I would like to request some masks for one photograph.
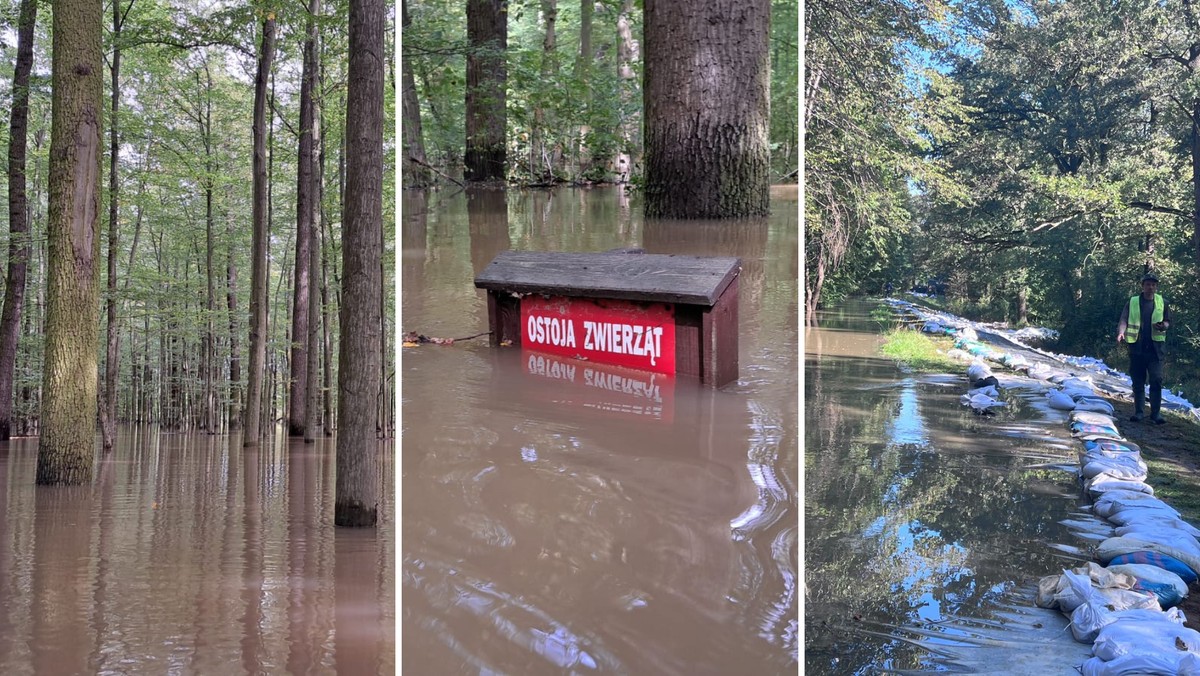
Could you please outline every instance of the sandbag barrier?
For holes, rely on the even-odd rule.
[[[986,362],[998,363],[1054,386],[1046,394],[1050,408],[1067,411],[1071,435],[1080,442],[1078,475],[1091,512],[1113,528],[1095,548],[1096,561],[1039,579],[1036,605],[1061,611],[1068,619],[1074,640],[1092,645],[1093,656],[1078,667],[1084,676],[1107,676],[1119,674],[1200,674],[1200,632],[1183,626],[1186,618],[1178,606],[1188,596],[1189,586],[1200,578],[1200,529],[1182,519],[1180,513],[1155,496],[1153,487],[1146,483],[1148,468],[1137,445],[1121,436],[1111,404],[1098,394],[1092,379],[1006,353],[980,341],[970,322],[921,317],[919,307],[888,299],[894,309],[911,312],[924,321],[921,330],[951,336],[956,343],[949,356],[969,363],[966,374],[972,387],[960,400],[978,414],[1005,404],[997,399],[999,383]]]
[[[1122,396],[1132,400],[1132,379],[1126,374],[1093,357],[1067,355],[1046,351],[1032,344],[1057,338],[1058,334],[1051,329],[1028,327],[1015,331],[1002,324],[974,322],[945,312],[934,310],[895,298],[885,298],[884,302],[895,312],[902,315],[911,315],[923,332],[955,338],[965,338],[973,344],[967,353],[1019,369],[1029,368],[1034,370],[1028,375],[1044,380],[1071,377],[1074,371],[1092,374],[1092,386],[1110,395]],[[991,332],[1048,361],[1069,366],[1071,371],[1038,362],[1031,363],[1026,357],[999,350],[979,341],[978,330]],[[1200,422],[1200,410],[1179,394],[1164,388],[1162,403],[1163,408],[1185,414],[1195,422]]]

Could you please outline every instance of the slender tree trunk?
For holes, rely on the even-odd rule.
[[[427,166],[428,162],[423,143],[420,108],[412,67],[411,60],[401,56],[401,63],[403,92],[402,105],[402,127],[404,155],[401,165],[402,172],[402,181],[405,188],[422,188],[432,184],[432,175]],[[402,14],[402,29],[407,30],[411,24],[407,6],[407,0],[402,0],[401,6]]]
[[[233,221],[232,214],[226,211],[226,230],[228,246],[227,253],[226,270],[227,288],[226,295],[229,325],[229,387],[227,421],[228,428],[232,431],[241,428],[241,393],[239,389],[241,378],[241,358],[239,340],[239,329],[237,319],[237,270],[234,259],[233,234]]]
[[[639,58],[639,43],[633,36],[632,19],[634,8],[633,0],[624,0],[617,22],[619,40],[618,47],[618,74],[621,102],[624,110],[631,111],[638,109],[634,104],[637,98],[638,79],[636,73],[635,66]],[[615,171],[617,182],[623,184],[628,182],[639,157],[641,146],[640,131],[641,125],[640,114],[634,112],[623,115],[620,127],[621,132],[621,146],[617,154]]]
[[[53,7],[52,112],[51,164],[48,235],[49,261],[46,349],[41,412],[42,428],[36,474],[38,484],[89,484],[93,476],[97,386],[98,280],[102,112],[102,3],[98,0],[57,1]]]
[[[338,428],[336,462],[335,525],[372,527],[376,524],[380,486],[379,444],[375,428],[380,382],[379,346],[381,341],[379,303],[382,288],[379,241],[382,222],[384,35],[384,0],[351,0],[349,26],[349,69],[347,91],[347,178],[343,215],[343,303],[341,308],[338,389]]]
[[[591,102],[591,68],[593,56],[592,49],[592,31],[595,0],[580,0],[580,42],[574,68],[574,76],[581,83],[584,93],[584,99],[578,108],[582,110],[589,110]],[[590,131],[590,127],[584,122],[579,125],[576,136],[577,140],[576,151],[576,170],[578,175],[583,175],[587,169],[587,162],[586,157],[588,150],[584,139]]]
[[[314,215],[314,86],[316,74],[316,31],[315,16],[320,10],[317,0],[309,0],[307,24],[300,95],[300,122],[297,167],[297,186],[296,209],[297,221],[292,312],[288,424],[288,436],[304,436],[306,429],[306,410],[308,385],[309,309],[312,299],[311,281],[312,273],[310,248],[312,248]]]
[[[29,254],[27,202],[25,173],[28,129],[29,97],[28,83],[33,61],[32,53],[37,5],[36,0],[21,0],[16,66],[14,75],[8,158],[9,263],[7,271],[3,309],[0,319],[0,440],[9,440],[11,433],[16,355],[19,342]]]
[[[113,52],[111,66],[111,99],[109,121],[110,131],[109,182],[109,222],[107,264],[106,335],[106,353],[103,404],[100,417],[102,433],[102,445],[105,452],[112,451],[115,437],[117,386],[119,370],[119,328],[116,307],[116,288],[117,250],[119,243],[119,140],[120,70],[121,58],[120,39],[124,16],[121,12],[121,3],[114,0],[112,11],[112,32]]]
[[[314,173],[312,231],[309,266],[310,273],[313,278],[310,282],[310,297],[308,307],[307,366],[306,364],[307,382],[305,402],[305,421],[304,438],[306,443],[314,443],[317,436],[319,412],[320,384],[318,375],[320,348],[320,301],[316,294],[317,286],[315,276],[320,269],[321,259],[321,251],[319,234],[321,227],[320,220],[322,216],[321,202],[323,195],[321,184],[323,175],[318,166]],[[314,116],[314,138],[323,141],[323,127],[320,123],[321,115]],[[314,14],[319,11],[318,0],[313,0]],[[323,147],[318,152],[323,159]],[[320,81],[319,74],[315,80]]]
[[[645,209],[647,217],[684,218],[722,218],[766,215],[768,211],[769,167],[769,0],[646,0],[644,36],[646,53],[644,101],[646,134]]]
[[[547,124],[545,109],[540,98],[534,109],[534,118],[530,146],[530,173],[533,180],[540,182],[552,180],[554,167],[550,155],[547,151],[545,141]],[[545,25],[542,59],[540,74],[543,83],[554,82],[557,69],[555,64],[557,7],[557,0],[541,0],[541,10]]]
[[[218,426],[216,410],[215,377],[216,370],[215,361],[215,324],[216,300],[214,259],[215,237],[215,220],[214,201],[216,165],[213,154],[212,111],[212,78],[206,57],[204,65],[205,74],[203,143],[205,152],[205,265],[206,297],[201,371],[204,390],[201,408],[202,426],[206,433],[215,434]]]
[[[507,0],[467,0],[468,37],[470,44],[466,69],[466,135],[465,176],[468,181],[504,180],[506,164],[505,126],[506,76],[505,53],[507,49]]]
[[[250,355],[243,441],[243,446],[255,446],[259,443],[267,333],[267,249],[268,243],[267,190],[266,109],[268,81],[275,49],[275,20],[273,12],[262,23],[263,31],[256,78],[253,120],[253,204],[252,213],[253,229],[251,253],[251,269],[250,332]]]

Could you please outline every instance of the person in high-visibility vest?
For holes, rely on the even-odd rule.
[[[1142,418],[1146,384],[1149,380],[1150,420],[1158,425],[1166,422],[1160,415],[1163,382],[1162,367],[1164,361],[1166,332],[1170,325],[1170,312],[1165,300],[1157,293],[1158,281],[1156,274],[1148,273],[1141,278],[1142,293],[1131,297],[1123,306],[1117,330],[1117,342],[1128,345],[1130,360],[1130,374],[1133,386],[1134,412],[1130,420],[1138,423]]]

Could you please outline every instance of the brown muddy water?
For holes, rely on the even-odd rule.
[[[650,253],[740,256],[740,379],[716,392],[696,382],[488,346],[486,339],[405,349],[402,355],[402,541],[401,590],[402,672],[423,674],[512,674],[571,673],[756,674],[795,673],[798,666],[798,256],[798,213],[795,188],[775,192],[771,218],[732,222],[643,221],[638,200],[608,188],[530,192],[405,193],[402,207],[402,318],[404,330],[449,339],[487,331],[486,295],[473,287],[474,276],[502,250],[597,252],[617,247],[643,247]]]
[[[158,433],[154,428],[121,428],[113,454],[99,459],[94,484],[86,487],[35,487],[36,438],[0,442],[0,674],[394,674],[396,665],[394,640],[395,544],[393,521],[393,463],[390,445],[381,445],[384,486],[378,530],[337,529],[333,526],[334,448],[332,439],[309,445],[282,439],[258,449],[242,449],[238,438]]]
[[[1063,413],[1045,407],[1044,387],[998,371],[1007,407],[996,416],[976,417],[957,400],[966,389],[965,370],[940,376],[907,373],[879,353],[881,324],[870,316],[879,303],[854,300],[823,314],[805,336],[805,674],[865,674],[914,671],[1069,674],[1090,654],[1090,645],[1074,643],[1061,614],[1034,608],[1033,593],[1037,579],[1079,564],[1078,550],[1087,543],[1063,522],[1096,523],[1079,509],[1083,502],[1075,475],[1054,467],[1078,465]]]

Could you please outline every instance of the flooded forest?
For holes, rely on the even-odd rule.
[[[394,132],[394,89],[386,86],[395,36],[391,5],[377,0],[321,0],[241,5],[124,0],[53,3],[11,2],[0,72],[0,142],[9,152],[0,191],[9,201],[0,261],[5,271],[0,340],[0,671],[15,673],[209,672],[239,663],[245,672],[393,673],[394,541],[392,474],[395,429],[394,164],[384,149]]]

